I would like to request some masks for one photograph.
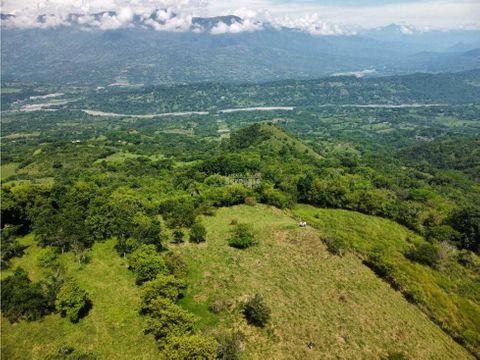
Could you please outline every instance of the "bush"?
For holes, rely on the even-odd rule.
[[[251,229],[248,225],[244,224],[237,224],[233,232],[232,237],[228,241],[229,246],[240,249],[244,249],[249,247],[255,244],[255,239]]]
[[[184,232],[182,230],[178,229],[176,229],[173,233],[173,241],[175,244],[179,244],[184,242]]]
[[[439,253],[437,249],[434,245],[427,243],[423,244],[418,244],[404,254],[409,259],[416,262],[435,268],[437,267],[440,261]]]
[[[251,206],[255,206],[257,203],[256,199],[253,197],[246,197],[244,201],[246,205]]]
[[[162,257],[158,254],[154,245],[147,245],[143,244],[130,255],[128,259],[130,268],[136,275],[136,283],[141,284],[146,281],[154,279],[158,274],[163,274],[167,273],[167,269],[164,261]]]
[[[188,359],[205,360],[215,359],[217,344],[215,340],[211,338],[199,335],[189,335],[187,336],[172,336],[167,339],[167,343],[163,352],[165,359],[172,360],[184,360]]]
[[[206,230],[204,226],[200,223],[196,222],[191,228],[190,235],[189,240],[190,238],[190,242],[198,243],[205,242],[206,240]]]
[[[159,274],[155,279],[147,282],[143,284],[142,289],[142,307],[146,307],[154,300],[159,297],[169,299],[174,302],[179,298],[182,292],[186,287],[185,282],[171,275],[167,275]]]
[[[270,319],[270,310],[264,302],[262,298],[259,294],[257,294],[245,304],[243,309],[243,313],[248,323],[259,327],[263,327],[267,324]]]
[[[168,270],[168,272],[178,278],[183,278],[187,276],[188,270],[188,266],[179,253],[170,251],[165,254],[164,257],[165,264]]]
[[[241,351],[242,353],[241,345],[244,338],[243,334],[239,332],[234,332],[230,333],[223,334],[217,338],[218,344],[217,352],[215,357],[220,360],[239,360],[241,357]]]
[[[95,360],[98,358],[92,353],[85,353],[78,350],[73,347],[68,346],[64,346],[59,349],[55,352],[46,356],[44,360]]]
[[[341,256],[345,255],[345,254],[348,250],[348,243],[344,240],[340,238],[335,237],[333,238],[325,238],[324,241],[327,247],[327,249],[331,254]]]
[[[13,274],[1,281],[1,307],[2,315],[12,322],[23,319],[28,320],[36,320],[43,316],[52,312],[54,308],[53,304],[49,301],[48,290],[44,288],[41,283],[32,283],[28,276],[27,272],[21,268],[17,268]]]
[[[43,268],[49,270],[54,269],[59,266],[59,263],[57,254],[52,247],[48,247],[41,250],[38,255],[37,258],[38,265]]]
[[[19,257],[23,255],[25,250],[26,246],[20,244],[15,237],[19,230],[19,226],[12,226],[6,225],[1,231],[1,256],[0,269],[6,269],[10,264],[10,260],[14,257]],[[4,216],[3,209],[2,212],[2,220]],[[3,201],[3,194],[2,199]]]
[[[62,317],[67,316],[71,322],[75,323],[88,314],[92,304],[87,292],[79,286],[75,280],[71,279],[66,281],[60,290],[55,303],[57,311],[59,311]]]
[[[191,334],[193,332],[195,319],[193,315],[178,306],[168,299],[157,298],[150,302],[143,310],[145,314],[149,315],[144,332],[148,334],[153,334],[156,340],[160,341],[160,347],[165,347],[167,337],[172,336],[179,336]]]

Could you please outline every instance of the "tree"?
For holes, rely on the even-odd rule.
[[[2,315],[12,322],[23,319],[28,320],[35,320],[43,316],[52,312],[53,308],[53,304],[49,302],[48,291],[43,287],[41,283],[32,283],[28,276],[27,272],[21,268],[17,268],[13,274],[1,281],[1,305]]]
[[[237,224],[230,239],[228,241],[229,246],[240,249],[244,249],[249,247],[255,244],[255,239],[252,231],[250,227],[246,224]]]
[[[179,336],[191,334],[193,332],[195,319],[193,315],[172,302],[171,300],[158,297],[149,303],[148,306],[143,309],[145,314],[149,316],[146,322],[145,333],[151,333],[160,343],[160,347],[166,346],[165,345],[166,338],[170,336]]]
[[[216,354],[217,344],[215,339],[199,335],[189,335],[185,336],[172,336],[168,338],[168,341],[163,351],[165,359],[172,360],[184,360],[188,359],[203,360],[212,360],[216,358]]]
[[[270,310],[264,302],[262,297],[258,294],[257,294],[245,304],[243,308],[243,313],[248,323],[259,327],[263,327],[267,324],[270,319]]]
[[[190,241],[196,243],[198,243],[206,241],[206,229],[201,223],[197,222],[191,227],[190,236]]]
[[[73,279],[70,279],[65,282],[60,291],[55,302],[56,308],[60,313],[62,317],[68,317],[71,322],[76,323],[82,318],[87,315],[92,305],[92,303],[87,292],[79,286],[77,282]]]
[[[179,244],[183,242],[184,236],[184,232],[182,230],[178,229],[176,229],[173,233],[174,238],[174,242],[175,244]]]
[[[451,217],[450,221],[454,229],[460,232],[460,244],[462,248],[470,250],[480,254],[480,206],[471,206],[469,207],[464,207],[455,212]]]
[[[433,267],[437,267],[440,261],[440,257],[437,249],[434,245],[427,243],[422,244],[416,244],[413,248],[406,252],[405,256],[411,260],[426,265]]]
[[[146,281],[154,279],[158,274],[167,274],[167,269],[165,263],[162,257],[158,254],[154,245],[148,245],[142,244],[131,254],[129,255],[128,260],[130,269],[134,272],[136,276],[136,280],[137,284],[141,284]]]
[[[1,259],[0,268],[3,269],[8,268],[10,264],[10,260],[14,257],[19,257],[23,255],[26,246],[21,245],[15,237],[18,230],[19,226],[5,226],[1,231]]]
[[[156,278],[150,281],[144,283],[142,287],[142,307],[146,307],[154,300],[159,297],[169,299],[174,302],[178,299],[182,292],[186,287],[186,283],[182,280],[176,278],[172,275],[159,274]]]
[[[239,360],[241,357],[242,348],[241,350],[241,344],[244,339],[244,335],[239,332],[231,332],[223,334],[217,338],[218,344],[216,358],[220,360]]]

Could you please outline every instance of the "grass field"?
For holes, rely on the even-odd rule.
[[[206,244],[187,244],[178,246],[190,265],[190,284],[183,306],[205,319],[202,323],[206,331],[216,332],[222,329],[239,329],[246,335],[246,359],[378,359],[391,351],[403,351],[412,359],[470,359],[470,355],[428,319],[426,315],[415,306],[406,301],[403,296],[377,277],[354,255],[339,257],[331,255],[320,240],[317,230],[298,228],[297,222],[280,210],[261,205],[251,207],[243,206],[219,209],[215,216],[202,218],[208,232]],[[246,324],[240,312],[242,302],[256,293],[260,293],[273,312],[271,323],[264,329],[257,329]],[[233,219],[253,225],[259,245],[243,250],[231,249],[226,242],[233,227],[229,224]],[[212,305],[220,312],[213,317],[208,309]],[[315,344],[312,350],[307,347],[309,340]]]
[[[7,179],[15,174],[19,164],[17,163],[9,163],[7,164],[2,164],[1,167],[0,171],[1,173],[1,179],[2,181]]]
[[[64,345],[68,345],[80,349],[94,352],[101,359],[158,359],[158,351],[152,337],[143,334],[142,317],[138,314],[139,292],[134,282],[134,278],[126,266],[126,262],[120,258],[114,249],[115,242],[111,240],[103,243],[97,243],[92,250],[92,262],[81,267],[74,261],[72,254],[63,254],[61,260],[67,267],[68,274],[77,278],[82,287],[88,291],[94,304],[88,315],[77,324],[72,324],[67,318],[62,318],[57,314],[46,316],[40,321],[11,324],[2,318],[2,340],[1,349],[2,359],[43,359],[45,355]],[[12,267],[23,266],[31,275],[32,279],[37,280],[42,277],[41,270],[35,265],[39,249],[34,245],[33,236],[29,235],[21,241],[30,246],[22,258],[13,260]]]
[[[321,209],[306,205],[299,205],[294,209],[294,214],[307,221],[318,230],[323,238],[340,239],[355,253],[366,259],[372,252],[381,253],[385,263],[390,265],[394,270],[394,277],[408,293],[416,295],[420,307],[431,317],[452,335],[460,335],[467,340],[466,346],[480,355],[478,344],[480,344],[480,288],[478,282],[478,276],[473,269],[468,269],[460,265],[455,261],[448,261],[444,268],[436,269],[410,261],[404,255],[405,250],[413,244],[420,244],[426,242],[423,238],[392,221],[345,210]]]

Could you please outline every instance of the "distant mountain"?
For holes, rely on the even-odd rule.
[[[480,31],[414,33],[397,25],[361,32],[356,35],[323,36],[310,34],[298,29],[280,28],[262,23],[262,30],[213,34],[212,29],[243,25],[245,20],[236,16],[223,16],[207,18],[194,17],[186,31],[156,31],[146,25],[149,20],[161,25],[164,18],[173,19],[177,14],[160,10],[151,13],[149,18],[134,16],[131,27],[103,30],[93,26],[95,22],[116,15],[113,11],[90,14],[89,31],[85,31],[81,14],[70,14],[64,19],[69,25],[60,25],[53,27],[23,29],[3,26],[1,50],[2,60],[1,72],[3,81],[102,85],[135,83],[152,84],[187,83],[203,81],[252,82],[282,79],[306,79],[335,74],[358,74],[370,76],[412,73],[417,71],[432,72],[461,71],[480,67],[480,58],[449,50],[455,44],[462,43],[470,46],[480,39]],[[39,23],[51,21],[46,13],[37,19]],[[12,19],[13,15],[2,13],[2,19]]]

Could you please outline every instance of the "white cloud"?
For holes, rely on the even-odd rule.
[[[352,29],[377,27],[395,23],[403,25],[401,31],[406,34],[434,29],[480,29],[480,0],[431,0],[396,2],[373,6],[362,6],[360,0],[355,6],[321,5],[321,1],[299,0],[292,2],[273,0],[237,0],[233,2],[222,0],[3,0],[2,12],[14,14],[15,18],[4,21],[4,25],[20,27],[36,27],[40,28],[71,25],[67,20],[70,13],[84,14],[76,19],[77,24],[90,28],[111,29],[135,26],[134,21],[141,20],[145,26],[161,31],[184,31],[188,30],[201,31],[199,27],[192,28],[192,17],[197,16],[214,16],[235,14],[244,20],[230,24],[219,23],[210,31],[215,34],[262,30],[262,22],[268,22],[277,27],[288,27],[297,28],[309,33],[319,35],[335,35],[352,33]],[[114,11],[114,14],[106,14],[99,19],[90,15],[101,11]],[[42,14],[47,14],[40,23],[37,17]],[[157,13],[153,18],[152,13]]]

